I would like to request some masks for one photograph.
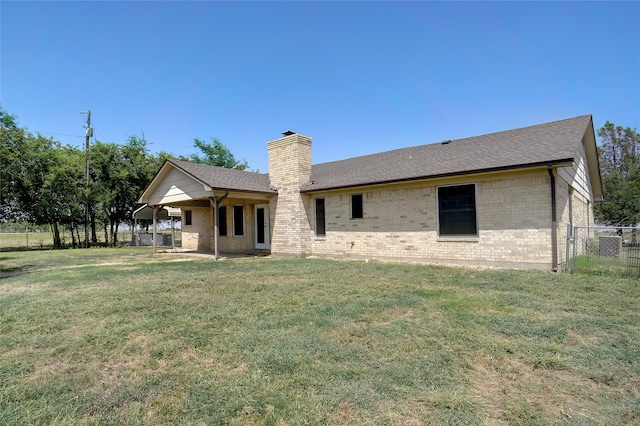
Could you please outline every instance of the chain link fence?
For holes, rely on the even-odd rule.
[[[53,237],[51,232],[35,231],[25,229],[20,232],[20,230],[11,230],[14,232],[0,232],[0,251],[25,250],[34,250],[51,249],[53,246]],[[121,246],[125,245],[130,246],[153,246],[152,233],[142,232],[135,232],[128,230],[117,232],[117,245]],[[159,246],[176,247],[181,247],[181,230],[170,231],[170,229],[157,232]],[[73,239],[70,231],[65,230],[60,233],[61,241],[64,247],[73,247]],[[97,231],[97,243],[90,243],[90,246],[106,246],[104,235],[104,230]],[[83,246],[84,235],[80,235],[82,242],[76,238],[76,246]]]
[[[573,273],[577,272],[624,276],[640,277],[640,228],[634,227],[575,227],[567,239],[566,253],[568,261],[565,266],[568,271]]]

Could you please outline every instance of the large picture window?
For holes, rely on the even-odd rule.
[[[475,184],[466,184],[468,185],[446,186],[438,187],[438,213],[439,235],[444,236],[477,236],[476,209]]]
[[[351,219],[360,219],[364,218],[363,201],[363,194],[351,194]]]
[[[317,198],[315,201],[315,211],[316,235],[321,236],[325,236],[325,202],[324,198]]]
[[[240,236],[244,235],[244,210],[242,205],[233,205],[233,227],[235,236]]]

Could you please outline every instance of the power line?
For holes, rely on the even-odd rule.
[[[66,134],[60,133],[56,133],[38,130],[36,130],[35,133],[39,133],[44,135],[48,135],[65,136],[70,137],[85,138],[85,136],[79,135]]]
[[[80,111],[74,111],[53,107],[39,105],[12,101],[2,100],[0,103],[4,104],[7,103],[11,104],[27,106],[32,107],[46,109],[53,110],[70,113],[77,113]]]

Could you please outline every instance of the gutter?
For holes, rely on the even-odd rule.
[[[304,186],[300,191],[302,193],[307,193],[336,190],[359,187],[366,187],[399,183],[427,180],[474,175],[488,173],[516,170],[530,169],[547,166],[552,164],[557,167],[572,166],[575,159],[571,158],[566,159],[552,160],[552,163],[544,162],[531,163],[514,166],[497,167],[457,172],[443,173],[423,176],[403,177],[398,178],[367,182],[363,183],[353,182],[335,185],[313,187],[314,181]]]
[[[551,229],[552,265],[552,270],[555,274],[558,272],[557,251],[558,253],[557,238],[557,224],[556,201],[556,191],[555,178],[552,165],[548,163],[547,169],[550,177],[551,193],[551,213],[552,225]]]

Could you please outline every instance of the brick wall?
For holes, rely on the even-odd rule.
[[[213,246],[211,245],[212,229],[211,225],[212,221],[211,217],[212,211],[210,208],[199,208],[185,208],[182,212],[182,247],[193,250],[206,251],[211,251]],[[185,211],[191,210],[192,214],[192,225],[185,225]]]
[[[300,187],[310,181],[311,173],[311,138],[296,133],[267,143],[269,158],[269,175],[271,187],[278,191],[277,200],[273,200],[270,204],[270,210],[272,217],[272,231],[271,250],[272,256],[305,256],[310,254],[310,242],[311,236],[309,212],[309,205],[300,194]]]
[[[324,237],[312,237],[311,253],[318,256],[408,260],[451,263],[499,264],[504,266],[549,268],[551,263],[551,226],[549,177],[546,170],[542,170],[537,175],[519,175],[515,174],[498,178],[440,181],[421,185],[399,185],[394,188],[380,188],[375,190],[330,192],[309,197],[321,196],[325,199],[326,233]],[[476,183],[478,237],[439,237],[437,219],[437,185]],[[351,193],[363,193],[364,219],[350,219],[350,197]]]
[[[230,199],[228,198],[223,203],[226,207],[227,231],[227,236],[220,235],[220,250],[223,252],[251,252],[254,248],[255,233],[254,220],[254,204],[267,204],[267,201],[234,198]],[[184,225],[184,211],[190,209],[186,208],[183,211],[182,224],[182,247],[189,249],[203,251],[214,251],[215,244],[214,235],[214,210],[211,205],[210,207],[191,208],[192,214],[192,225]],[[242,205],[244,213],[244,235],[234,235],[233,205]]]

